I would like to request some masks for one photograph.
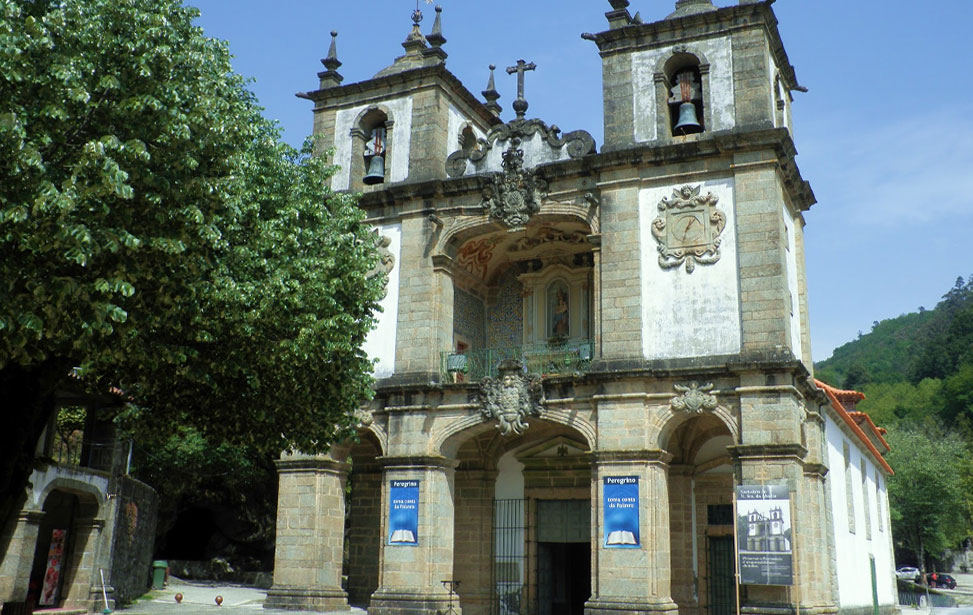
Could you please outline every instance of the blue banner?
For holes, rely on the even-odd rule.
[[[390,483],[389,526],[388,545],[399,546],[418,546],[418,516],[419,494],[419,480],[392,480]]]
[[[621,476],[617,477],[603,477],[604,524],[605,548],[636,548],[640,547],[639,526],[639,485],[637,476]]]

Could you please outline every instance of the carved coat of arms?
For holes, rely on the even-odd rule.
[[[489,419],[496,419],[499,423],[497,427],[504,436],[512,434],[520,435],[529,427],[525,421],[528,416],[539,416],[543,402],[543,388],[540,376],[524,374],[521,362],[514,360],[501,361],[498,378],[485,377],[481,380],[480,389],[481,412]]]
[[[686,185],[674,190],[671,198],[663,198],[658,205],[660,215],[652,222],[652,233],[658,243],[659,263],[662,268],[667,269],[678,267],[684,263],[687,273],[693,273],[696,264],[714,264],[720,259],[720,235],[726,224],[726,216],[717,207],[718,197],[709,192],[704,196],[700,195],[701,187]]]
[[[675,384],[674,389],[681,394],[673,398],[670,403],[670,407],[674,410],[692,413],[701,413],[705,410],[714,410],[717,406],[717,400],[715,396],[708,393],[715,387],[712,383],[699,386],[697,382],[690,382],[689,387]]]
[[[495,176],[490,184],[484,187],[482,206],[489,212],[490,216],[499,220],[508,227],[517,228],[525,226],[531,216],[540,210],[542,200],[547,193],[548,183],[523,166],[524,150],[517,148],[521,141],[515,138],[508,149],[503,152],[503,172]]]

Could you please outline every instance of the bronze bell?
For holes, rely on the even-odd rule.
[[[385,181],[384,175],[385,171],[384,160],[384,156],[380,155],[375,155],[370,160],[367,174],[364,176],[363,181],[366,185],[372,185],[382,183]]]
[[[675,132],[679,134],[687,134],[702,132],[702,126],[699,122],[697,117],[695,104],[691,102],[682,102],[679,107],[679,114],[678,121],[674,128]]]

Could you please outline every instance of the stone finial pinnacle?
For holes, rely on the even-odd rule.
[[[322,64],[330,71],[334,71],[343,64],[337,59],[336,44],[336,39],[338,32],[334,30],[330,31],[331,37],[331,41],[327,57],[321,60]]]
[[[435,8],[435,18],[432,30],[430,34],[425,39],[434,47],[441,47],[446,41],[442,33],[442,26],[441,22],[442,6],[438,5]]]
[[[500,94],[496,91],[494,71],[497,65],[491,64],[489,66],[490,73],[487,86],[485,90],[481,92],[487,102],[485,107],[496,116],[499,116],[502,108],[496,101],[500,98]]]
[[[516,65],[505,68],[508,74],[517,74],[517,97],[512,106],[517,115],[517,119],[524,119],[528,107],[528,103],[524,96],[524,72],[536,70],[536,66],[533,62],[527,63],[523,59],[519,59]]]
[[[343,76],[336,71],[343,64],[337,59],[336,44],[337,31],[331,30],[331,41],[328,53],[326,58],[321,59],[321,63],[325,66],[326,70],[318,73],[319,81],[320,79],[319,88],[324,89],[337,86],[343,81]]]

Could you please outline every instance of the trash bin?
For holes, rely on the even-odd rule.
[[[161,560],[157,560],[152,563],[153,568],[152,589],[163,589],[166,578],[166,574],[168,566],[167,561]]]

